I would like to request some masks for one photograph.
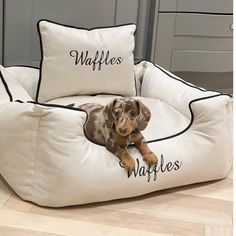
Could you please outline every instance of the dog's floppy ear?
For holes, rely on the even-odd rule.
[[[137,124],[137,129],[139,129],[141,131],[145,129],[148,124],[149,121],[151,117],[151,113],[149,109],[139,100],[137,100],[137,105],[139,110],[139,114]]]
[[[117,101],[115,98],[114,100],[107,105],[105,107],[103,111],[103,112],[105,119],[106,126],[109,128],[112,128],[113,124],[113,119],[112,112],[113,108]]]

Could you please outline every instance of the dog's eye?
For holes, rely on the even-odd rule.
[[[136,116],[136,112],[132,111],[131,110],[130,115],[131,117],[135,117]]]
[[[119,111],[114,111],[114,116],[117,117],[121,114],[120,113]]]

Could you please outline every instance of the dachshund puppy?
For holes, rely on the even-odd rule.
[[[99,104],[89,103],[81,105],[80,108],[86,111],[88,115],[88,118],[85,124],[84,129],[86,135],[88,139],[96,143],[101,144],[106,146],[106,148],[120,159],[123,165],[127,170],[132,171],[135,169],[135,163],[132,157],[128,153],[127,149],[130,144],[134,144],[135,146],[140,152],[144,160],[149,166],[157,164],[157,156],[148,148],[147,143],[140,131],[145,129],[151,117],[151,111],[139,100],[128,98],[115,98],[112,102],[105,106],[97,105]]]

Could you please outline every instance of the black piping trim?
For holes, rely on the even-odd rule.
[[[7,94],[8,94],[10,102],[14,101],[13,100],[13,97],[10,91],[6,81],[5,80],[3,75],[0,69],[0,77],[3,84],[5,88]]]
[[[79,29],[87,31],[90,31],[100,29],[109,28],[120,27],[129,25],[133,25],[137,26],[136,25],[135,23],[129,23],[121,24],[106,26],[93,27],[89,28],[84,27],[80,27],[72,25],[65,24],[56,22],[51,20],[45,19],[40,19],[37,23],[38,26],[42,20],[43,21],[44,21],[58,25],[70,28]],[[135,32],[135,34],[137,30],[136,28]]]
[[[110,95],[124,97],[126,96],[118,94],[104,93],[96,93],[96,94],[82,95],[80,96],[91,96],[104,95]],[[77,96],[75,95],[79,96],[80,95],[76,94],[72,96]]]
[[[45,19],[42,19],[37,22],[37,29],[39,37],[40,45],[41,57],[40,64],[39,79],[36,94],[36,102],[38,102],[38,100],[40,89],[42,77],[42,67],[44,54],[43,50],[42,37],[40,31],[40,27],[39,25],[41,21],[44,21],[58,25],[70,28],[78,29],[88,31],[90,31],[98,29],[104,29],[109,28],[120,27],[130,25],[136,25],[135,23],[131,23],[115,25],[110,26],[100,27],[87,28],[74,26],[65,24],[59,23],[49,20]],[[137,31],[137,26],[134,33],[134,35],[135,35]],[[136,94],[137,96],[137,90],[135,85]],[[123,95],[118,95],[121,96]],[[134,50],[133,51],[134,53]]]
[[[189,130],[192,125],[194,121],[194,114],[192,108],[192,104],[196,102],[200,101],[217,97],[222,96],[227,96],[231,97],[227,94],[216,94],[211,96],[198,98],[191,101],[190,101],[188,106],[191,114],[191,117],[190,122],[186,128],[179,132],[175,134],[161,138],[150,140],[147,141],[147,143],[151,143],[158,142],[173,138],[181,135],[187,131],[188,130]],[[88,140],[97,145],[105,147],[105,145],[91,140],[88,138],[84,130],[86,128],[84,128],[88,118],[88,115],[86,111],[82,109],[81,108],[68,106],[55,104],[50,104],[38,103],[33,101],[29,101],[26,103],[31,103],[37,105],[38,105],[55,108],[59,108],[83,112],[86,114],[86,119],[83,125],[83,129],[84,135]],[[25,103],[20,100],[16,100],[15,102],[23,103]],[[129,145],[132,146],[134,146],[134,144]]]
[[[13,102],[24,103],[24,102],[20,100],[16,100]]]
[[[156,67],[164,73],[173,79],[174,79],[181,82],[186,85],[188,85],[188,86],[199,90],[203,92],[206,91],[206,90],[195,85],[189,84],[189,83],[178,78],[173,76],[166,71],[162,68],[159,66],[154,64],[155,66]]]
[[[147,143],[150,143],[157,142],[173,138],[182,134],[186,132],[192,125],[194,121],[194,113],[193,113],[191,105],[195,102],[204,100],[213,98],[221,96],[229,96],[225,94],[215,94],[217,95],[213,95],[208,97],[204,97],[192,100],[189,104],[188,106],[191,114],[191,119],[189,124],[186,128],[179,132],[173,135],[168,136],[163,138],[155,139],[147,141]]]
[[[223,93],[219,91],[213,90],[207,90],[199,87],[195,85],[189,83],[183,80],[182,80],[176,76],[175,76],[172,74],[171,74],[165,70],[161,67],[150,61],[142,60],[139,61],[134,64],[137,65],[143,62],[147,62],[150,63],[161,71],[167,75],[171,78],[184,84],[195,89],[197,89],[202,92],[215,92],[219,94],[228,96],[232,98],[233,97],[232,95],[227,93]]]
[[[71,110],[77,111],[81,111],[87,113],[82,109],[77,107],[73,107],[64,105],[54,104],[50,104],[40,103],[32,101],[27,101],[27,103],[31,103],[37,105],[46,106],[46,107],[61,108]]]
[[[104,147],[106,146],[102,144],[94,141],[91,141],[87,136],[84,130],[85,130],[85,125],[88,119],[88,115],[86,111],[80,108],[76,107],[67,106],[56,104],[50,104],[40,103],[32,101],[28,101],[27,103],[36,104],[34,105],[39,105],[47,107],[58,108],[66,109],[75,111],[84,112],[86,115],[86,119],[83,125],[83,131],[84,135],[88,140],[97,145],[99,145]]]
[[[210,15],[233,15],[233,13],[224,13],[226,12],[222,13],[210,12],[206,12],[190,11],[159,11],[159,13],[167,13],[182,14],[195,14]]]

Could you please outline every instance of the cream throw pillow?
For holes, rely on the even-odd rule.
[[[38,21],[38,29],[41,41],[42,56],[40,76],[36,98],[38,102],[45,102],[56,98],[81,94],[85,95],[105,93],[112,94],[117,94],[127,96],[134,96],[136,92],[134,76],[134,59],[133,52],[135,43],[134,38],[134,34],[137,27],[133,24],[103,28],[85,29],[62,25],[45,20]]]

